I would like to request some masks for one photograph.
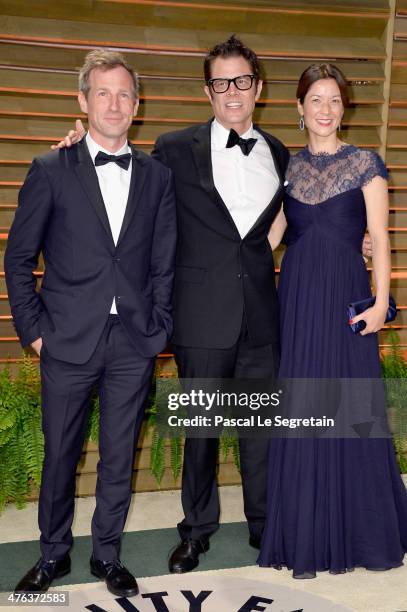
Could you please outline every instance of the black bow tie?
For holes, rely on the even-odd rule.
[[[95,158],[95,166],[99,166],[104,165],[110,162],[113,162],[123,169],[128,170],[130,163],[131,158],[131,154],[129,153],[124,154],[116,156],[117,155],[110,155],[103,152],[99,151]]]
[[[227,143],[225,148],[230,148],[238,145],[241,149],[242,153],[246,156],[248,156],[258,139],[253,138],[245,139],[241,138],[235,130],[231,128],[229,135]]]

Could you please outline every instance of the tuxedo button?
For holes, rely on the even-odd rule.
[[[115,258],[113,259],[114,263],[119,263],[120,262],[120,258],[116,257],[118,258]]]
[[[116,299],[118,301],[120,301],[122,298],[122,296],[117,296]]]
[[[237,277],[240,279],[242,277],[241,273],[238,273]]]

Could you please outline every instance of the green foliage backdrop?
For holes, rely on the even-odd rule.
[[[12,377],[9,366],[0,372],[0,513],[8,502],[14,502],[18,508],[24,507],[33,487],[39,487],[41,482],[41,474],[44,455],[44,442],[41,424],[40,374],[38,366],[25,354],[17,377]],[[165,469],[165,455],[166,439],[156,430],[156,415],[155,394],[151,393],[147,409],[147,427],[152,431],[152,442],[150,452],[150,468],[159,488]],[[179,478],[182,467],[183,441],[181,436],[169,436],[170,452],[170,467],[175,482]],[[90,398],[91,406],[85,439],[97,443],[99,430],[99,403],[96,393]],[[220,441],[220,452],[225,460],[231,450],[237,466],[240,469],[237,440],[230,436],[223,436]]]
[[[29,357],[25,355],[17,377],[13,377],[8,366],[0,372],[0,513],[7,502],[13,502],[19,507],[23,507],[30,493],[31,486],[40,487],[44,445],[41,422],[40,381],[39,370]],[[407,364],[402,357],[397,334],[391,329],[389,336],[391,350],[382,360],[383,377],[389,379],[400,379],[399,384],[391,386],[388,398],[393,420],[398,420],[398,424],[407,424]],[[159,488],[165,470],[165,451],[167,440],[157,427],[157,410],[154,391],[151,393],[147,409],[147,425],[153,435],[150,454],[150,467]],[[179,478],[182,467],[182,436],[167,436],[170,447],[170,464],[174,482]],[[238,437],[226,432],[220,439],[220,454],[225,461],[231,451],[236,467],[240,470]],[[395,449],[401,472],[407,473],[407,443],[404,428],[397,425],[394,440]],[[96,393],[92,398],[86,438],[97,443],[99,423],[99,407]]]

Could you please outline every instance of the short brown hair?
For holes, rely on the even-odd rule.
[[[345,107],[349,106],[349,102],[348,85],[346,79],[341,70],[332,64],[326,63],[322,64],[314,64],[308,67],[302,74],[299,80],[296,95],[302,105],[306,95],[312,84],[318,80],[331,78],[335,80],[339,89],[343,105]]]
[[[90,89],[89,78],[91,71],[95,68],[100,68],[103,70],[109,70],[119,66],[125,68],[132,78],[134,100],[138,99],[139,91],[139,81],[137,73],[134,70],[128,63],[121,53],[102,49],[96,49],[86,54],[85,61],[79,72],[79,90],[84,94],[86,98]]]
[[[227,41],[215,45],[207,54],[204,61],[204,77],[207,84],[211,77],[211,65],[214,60],[219,57],[225,59],[232,57],[241,56],[249,62],[252,74],[254,75],[257,82],[260,78],[260,64],[257,56],[255,52],[244,44],[244,43],[233,34]]]

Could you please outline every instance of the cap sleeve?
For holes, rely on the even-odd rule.
[[[360,150],[360,169],[361,173],[360,182],[360,186],[363,187],[373,180],[377,175],[384,179],[388,180],[388,173],[385,165],[381,157],[376,152],[368,150]]]

